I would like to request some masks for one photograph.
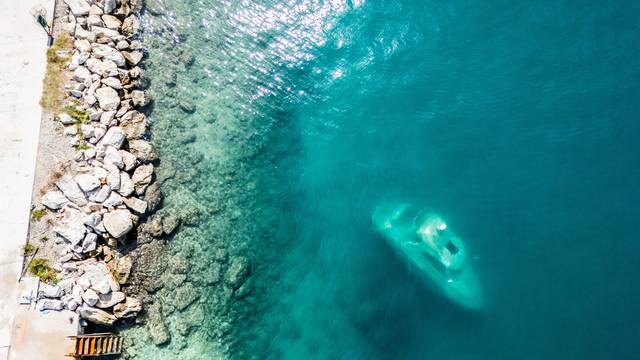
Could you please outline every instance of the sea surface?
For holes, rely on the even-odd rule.
[[[160,305],[171,341],[159,347],[150,342],[148,324],[130,330],[129,357],[144,359],[640,359],[640,190],[640,1],[440,1],[378,0],[286,1],[148,0],[144,18],[144,40],[149,50],[146,65],[154,98],[152,138],[162,159],[158,172],[165,196],[164,212],[182,216],[180,231],[166,240],[166,249],[158,257],[167,265],[150,300]],[[372,226],[371,213],[383,201],[408,201],[438,212],[465,242],[483,289],[484,303],[480,310],[463,309],[426,285],[422,277],[399,258]],[[241,275],[241,284],[233,283],[239,267]]]

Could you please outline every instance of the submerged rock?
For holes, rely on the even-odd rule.
[[[234,290],[240,288],[242,285],[251,274],[251,265],[249,259],[242,256],[238,256],[233,258],[226,273],[225,279],[227,284]]]
[[[173,301],[174,304],[178,310],[183,310],[193,303],[199,296],[199,292],[190,282],[185,283],[175,291]]]
[[[158,303],[153,303],[149,308],[147,312],[147,327],[155,345],[161,345],[169,341],[170,341],[170,334],[164,321],[162,314],[162,306]]]

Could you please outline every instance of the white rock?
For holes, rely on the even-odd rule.
[[[121,303],[114,306],[113,313],[116,317],[121,318],[126,318],[134,316],[142,310],[142,304],[140,300],[131,297],[127,297],[125,303]]]
[[[84,272],[83,276],[86,276],[89,280],[93,289],[100,288],[105,281],[110,289],[111,290],[104,290],[103,293],[106,293],[112,291],[119,291],[120,288],[110,271],[105,263],[101,262],[96,262],[98,263],[85,264],[83,268]]]
[[[124,169],[125,171],[129,171],[131,170],[135,167],[136,163],[136,156],[127,151],[123,150],[119,150],[120,153],[122,157],[124,165]]]
[[[86,231],[86,229],[83,223],[83,216],[81,212],[72,208],[66,207],[64,210],[64,217],[53,229],[53,231],[70,242],[72,246],[78,245],[84,238]]]
[[[109,196],[111,192],[111,188],[107,185],[103,185],[98,189],[92,192],[89,196],[89,200],[95,202],[101,203],[105,201]]]
[[[101,15],[103,14],[103,10],[102,8],[95,4],[94,3],[91,7],[89,14],[92,15]]]
[[[103,217],[103,222],[106,229],[114,238],[119,238],[127,234],[133,227],[133,223],[131,218],[131,214],[128,210],[119,209],[106,213]]]
[[[139,215],[143,215],[146,211],[147,207],[147,202],[143,200],[139,199],[135,197],[132,197],[128,198],[124,198],[123,200],[126,206],[132,210],[135,213]]]
[[[106,59],[112,61],[119,67],[124,67],[126,62],[122,54],[114,48],[104,44],[99,44],[96,43],[92,44],[93,56],[99,59]],[[114,30],[104,29],[110,32]]]
[[[77,50],[81,52],[88,53],[91,51],[91,45],[89,41],[85,39],[74,40],[74,46]]]
[[[114,42],[124,39],[124,37],[119,31],[111,29],[104,27],[100,27],[94,26],[91,31],[95,34],[96,38],[104,38]]]
[[[69,7],[73,15],[78,16],[88,15],[90,10],[90,6],[88,2],[84,0],[64,0],[64,1]]]
[[[75,69],[73,77],[74,80],[85,83],[90,83],[91,81],[91,73],[88,68],[87,68],[83,66],[79,66],[79,67]]]
[[[108,77],[101,80],[101,81],[104,85],[108,86],[117,90],[119,90],[123,88],[122,83],[117,78],[113,77]]]
[[[124,166],[123,160],[121,155],[118,151],[114,146],[107,146],[105,152],[105,156],[103,161],[105,165],[112,165],[118,168],[118,169],[122,169]]]
[[[120,189],[117,191],[123,196],[129,196],[134,193],[135,188],[134,184],[131,179],[127,172],[121,172],[120,175]]]
[[[54,190],[50,190],[41,199],[41,203],[45,206],[50,209],[55,210],[59,209],[69,202],[62,192]]]
[[[56,185],[64,194],[68,199],[80,206],[84,206],[87,202],[86,198],[84,194],[76,182],[71,175],[66,174],[56,181]]]
[[[58,120],[64,125],[70,125],[75,123],[75,121],[69,114],[65,113],[61,113],[60,115],[59,113]]]
[[[102,19],[106,27],[110,29],[117,30],[119,29],[122,24],[122,23],[119,19],[114,16],[110,15],[104,15],[103,14]],[[128,43],[127,46],[128,48]]]
[[[68,310],[73,311],[75,311],[78,307],[81,304],[78,304],[74,298],[70,298],[65,304]]]
[[[140,51],[122,51],[121,53],[129,65],[133,66],[137,65],[141,61],[143,57],[143,53]]]
[[[96,250],[97,244],[97,238],[98,236],[94,233],[87,233],[87,234],[83,240],[82,245],[82,252],[85,253],[90,252]]]
[[[74,298],[77,294],[77,293],[81,296],[84,292],[85,291],[90,288],[91,284],[91,283],[88,276],[84,275],[83,275],[78,278],[76,287],[75,285],[73,291]],[[78,292],[77,290],[79,287],[80,291]]]
[[[66,126],[63,131],[63,135],[68,136],[76,136],[77,134],[77,127],[75,126]]]
[[[133,103],[134,106],[143,107],[149,104],[151,100],[150,95],[145,91],[137,90],[133,90],[131,93],[131,99]]]
[[[100,180],[95,176],[92,174],[80,174],[75,177],[75,179],[79,186],[82,191],[86,193],[93,190],[98,188],[101,184],[100,185]]]
[[[63,296],[65,292],[64,291],[62,287],[56,285],[52,285],[44,283],[40,283],[40,285],[39,292],[40,296],[51,298],[59,298]]]
[[[125,140],[125,136],[123,131],[121,127],[114,126],[109,129],[100,141],[99,145],[104,147],[111,146],[115,147],[116,149],[120,149]],[[110,89],[114,92],[116,90]]]
[[[118,95],[117,91],[110,87],[102,87],[96,90],[96,97],[98,101],[101,108],[106,111],[111,110],[116,110],[120,103],[120,99]]]
[[[157,156],[155,153],[153,145],[147,141],[143,140],[130,140],[129,143],[129,151],[138,159],[143,162],[147,162],[157,160]]]
[[[152,181],[153,172],[154,168],[152,164],[148,164],[146,165],[142,165],[135,169],[134,173],[131,179],[133,182],[135,187],[148,184]]]
[[[88,124],[82,124],[81,127],[82,134],[85,139],[90,139],[88,138],[94,137],[94,127]]]
[[[110,168],[109,173],[107,176],[107,184],[110,188],[112,190],[118,190],[120,187],[121,180],[120,179],[120,172],[118,168],[114,166]]]
[[[99,213],[92,212],[84,217],[83,222],[83,224],[92,228],[95,228],[101,221],[102,217]]]
[[[123,50],[129,48],[129,43],[125,40],[120,40],[116,45],[116,49],[121,50]]]
[[[112,208],[122,204],[123,202],[122,198],[119,194],[115,192],[111,192],[111,193],[107,199],[103,202],[103,206],[107,207],[108,208]],[[121,191],[122,189],[122,182],[121,184]]]
[[[78,39],[85,39],[89,41],[90,42],[95,42],[96,38],[96,35],[92,32],[86,30],[82,28],[81,24],[76,24],[75,29],[75,38]]]
[[[93,14],[95,15],[90,15],[87,19],[87,23],[90,27],[97,26],[103,26],[104,24],[100,16]]]
[[[116,111],[107,111],[102,114],[100,118],[100,123],[104,125],[109,126],[109,125],[114,118]]]
[[[119,303],[125,300],[125,294],[121,292],[117,291],[118,292],[112,292],[105,294],[98,294],[98,301],[96,307],[105,309],[110,308]]]
[[[83,295],[82,296],[83,301],[86,303],[90,306],[94,306],[98,301],[98,296],[96,292],[92,289],[90,289],[92,288],[85,290]]]
[[[61,300],[46,299],[42,299],[37,302],[37,307],[39,311],[49,310],[60,311],[63,309],[63,304]]]

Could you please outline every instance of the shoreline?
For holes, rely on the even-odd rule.
[[[137,282],[150,280],[136,273],[137,259],[142,253],[135,250],[142,242],[160,242],[159,237],[174,231],[179,224],[179,219],[174,217],[151,217],[161,204],[162,195],[154,173],[159,160],[149,139],[149,124],[145,112],[151,100],[145,88],[148,82],[141,67],[145,46],[139,41],[141,0],[115,1],[56,0],[55,42],[47,55],[48,61],[47,76],[61,76],[64,84],[45,77],[42,95],[42,112],[32,187],[31,210],[27,245],[14,249],[24,254],[23,273],[27,279],[35,277],[41,278],[36,296],[38,312],[72,312],[80,318],[78,333],[112,330],[123,324],[132,324],[143,309],[143,295]],[[154,258],[148,254],[142,260],[144,266]],[[52,82],[61,88],[50,88]]]

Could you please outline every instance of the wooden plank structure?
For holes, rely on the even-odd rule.
[[[67,356],[78,358],[91,357],[96,357],[104,355],[117,355],[122,353],[123,338],[118,335],[111,333],[97,333],[95,334],[90,334],[73,336],[69,336],[76,341],[74,353],[69,353]]]

